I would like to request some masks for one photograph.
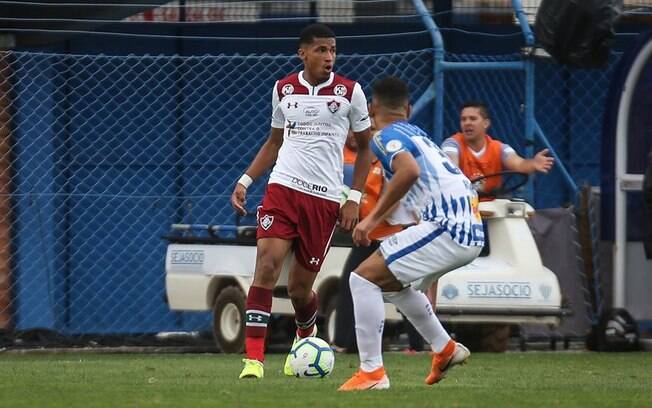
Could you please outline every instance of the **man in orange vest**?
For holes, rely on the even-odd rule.
[[[471,181],[480,177],[508,170],[529,174],[536,172],[547,173],[552,167],[554,163],[554,158],[547,155],[549,149],[544,149],[539,152],[531,159],[525,159],[518,155],[512,147],[490,137],[487,132],[491,122],[488,108],[485,103],[478,101],[469,101],[462,105],[460,115],[460,123],[461,131],[444,141],[442,145],[443,150]],[[483,192],[488,192],[500,186],[501,181],[499,177],[485,179],[482,188]]]

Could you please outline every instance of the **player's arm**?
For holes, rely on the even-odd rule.
[[[371,135],[369,128],[361,132],[353,132],[357,143],[357,156],[354,164],[353,179],[351,189],[360,191],[362,192],[366,183],[367,176],[369,172],[373,157],[371,150],[369,146],[369,142]]]
[[[394,211],[398,209],[400,202],[401,201],[397,202],[387,210],[384,214],[380,215],[381,221],[381,222],[387,220],[387,219]],[[382,183],[381,190],[379,196],[380,197],[385,194],[386,187],[388,182],[385,176],[384,171],[383,173]],[[373,155],[373,150],[372,153]]]
[[[368,128],[360,132],[353,132],[357,143],[357,153],[354,165],[352,186],[349,192],[349,197],[343,206],[340,211],[340,225],[344,230],[349,231],[357,224],[359,216],[359,203],[370,168],[372,160],[372,153],[369,147],[370,131]]]
[[[538,171],[538,172],[547,173],[552,167],[554,163],[554,158],[547,155],[549,149],[544,149],[539,152],[531,159],[524,159],[516,153],[512,151],[503,158],[503,164],[506,169],[522,173],[531,174]]]
[[[272,127],[269,137],[261,147],[251,164],[245,172],[237,182],[231,197],[231,203],[234,209],[241,215],[246,215],[246,191],[249,186],[275,164],[278,154],[283,142],[283,129]]]
[[[458,154],[451,152],[447,151],[445,152],[451,161],[455,166],[459,166],[459,159]]]
[[[355,229],[353,235],[353,240],[355,244],[369,245],[370,242],[368,236],[369,232],[373,230],[396,205],[409,190],[418,179],[420,174],[420,170],[418,165],[412,154],[407,151],[403,151],[394,155],[391,164],[393,175],[390,181],[386,184],[386,188],[380,198],[377,204],[372,211]]]
[[[398,207],[400,203],[400,201],[393,204],[385,213],[381,214],[379,214],[380,221],[379,222],[385,221]],[[385,194],[383,193],[382,193],[380,194]]]
[[[356,83],[353,90],[351,98],[351,108],[348,116],[353,133],[357,143],[357,155],[354,165],[352,186],[346,202],[340,210],[340,226],[347,231],[352,229],[357,224],[359,216],[359,204],[370,168],[372,158],[372,154],[368,144],[371,136],[370,129],[371,124],[368,111],[366,98],[362,89],[358,83]]]
[[[279,128],[272,127],[269,137],[261,147],[251,164],[245,173],[255,180],[261,176],[274,165],[277,159],[279,151],[283,143],[283,138],[284,130]]]
[[[252,183],[275,164],[278,154],[283,142],[284,124],[285,118],[282,110],[280,106],[280,97],[278,91],[278,80],[272,89],[271,101],[272,113],[270,135],[260,149],[249,167],[236,183],[235,187],[230,200],[233,208],[241,215],[246,215],[246,190]]]
[[[390,181],[386,185],[386,187],[377,204],[368,216],[376,224],[382,221],[385,214],[395,207],[418,179],[420,174],[420,170],[418,165],[411,153],[404,151],[395,155],[392,161],[392,167],[393,175]]]
[[[457,141],[451,137],[447,139],[442,143],[441,148],[444,151],[455,166],[459,166],[459,151],[460,147]]]

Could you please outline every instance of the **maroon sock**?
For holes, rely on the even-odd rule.
[[[317,296],[315,292],[312,292],[312,299],[304,306],[295,308],[295,320],[297,327],[297,335],[302,339],[311,335],[316,321],[318,305]]]
[[[246,315],[245,344],[246,358],[253,359],[263,362],[265,349],[265,338],[271,310],[272,302],[272,290],[259,287],[251,286],[248,293],[246,304]]]

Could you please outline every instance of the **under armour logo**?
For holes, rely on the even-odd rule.
[[[259,315],[249,315],[249,321],[254,321],[254,320],[258,322],[262,322],[263,318],[263,316]]]
[[[310,261],[309,262],[310,264],[317,265],[319,264],[320,259],[315,257],[311,257]]]
[[[287,103],[287,108],[290,109],[291,107],[298,108],[298,102],[295,102],[294,104],[290,102]]]

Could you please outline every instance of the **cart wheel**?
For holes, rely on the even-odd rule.
[[[213,332],[216,343],[219,349],[225,353],[240,353],[244,351],[245,333],[245,295],[237,286],[228,286],[220,291],[215,301],[213,309]]]
[[[484,326],[482,333],[483,337],[481,341],[481,350],[488,352],[505,352],[508,347],[511,331],[511,326],[507,325],[501,325],[498,324],[494,325],[490,325]]]
[[[334,340],[335,336],[336,322],[337,316],[336,312],[338,300],[338,295],[333,295],[328,301],[327,305],[324,312],[324,324],[322,332],[325,340],[329,343],[332,344]]]
[[[453,331],[456,336],[456,340],[462,343],[472,351],[483,352],[504,352],[508,348],[511,331],[511,326],[502,324],[459,324],[454,326]]]

